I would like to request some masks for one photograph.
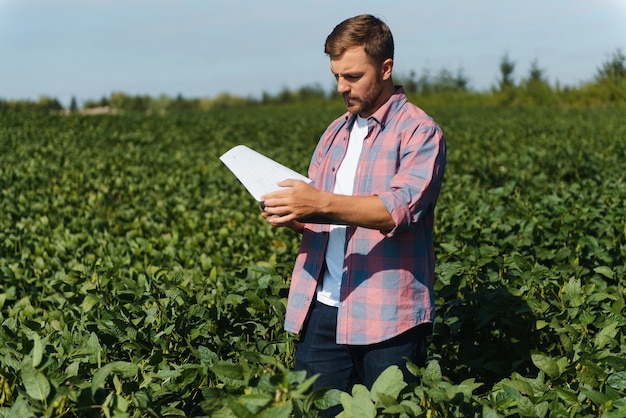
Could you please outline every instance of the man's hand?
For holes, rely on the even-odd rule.
[[[301,232],[307,219],[325,218],[340,223],[378,230],[383,232],[390,231],[395,227],[395,222],[378,196],[348,196],[336,194],[319,190],[302,181],[290,179],[277,184],[284,189],[263,195],[262,216],[271,224],[275,226],[284,226]]]
[[[282,187],[283,189],[263,195],[261,208],[263,218],[274,226],[279,226],[288,227],[296,231],[302,231],[304,225],[297,219],[303,219],[318,213],[319,195],[323,193],[304,182],[299,180],[288,179],[277,184]]]

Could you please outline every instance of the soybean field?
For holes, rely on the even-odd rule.
[[[300,238],[289,230],[272,228],[261,218],[258,205],[219,160],[219,156],[233,146],[242,143],[305,174],[316,142],[329,122],[344,112],[338,104],[255,106],[222,110],[158,114],[70,115],[21,112],[0,114],[0,417],[309,417],[333,404],[342,403],[345,417],[536,417],[623,417],[626,413],[626,112],[624,108],[441,106],[424,109],[442,126],[448,145],[447,169],[436,213],[436,299],[438,315],[430,341],[428,365],[410,369],[420,377],[419,383],[407,385],[396,368],[386,370],[371,389],[356,385],[352,392],[310,391],[312,380],[292,370],[296,337],[282,330],[291,269]]]

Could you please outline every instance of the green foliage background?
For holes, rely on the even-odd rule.
[[[316,408],[342,403],[345,416],[623,416],[626,411],[626,354],[624,297],[626,244],[626,131],[623,108],[504,107],[427,102],[422,105],[443,127],[448,143],[448,168],[437,211],[437,318],[427,368],[413,368],[421,383],[407,386],[391,368],[370,391],[358,386],[349,394],[310,391],[311,380],[291,370],[294,338],[282,331],[289,275],[299,240],[292,232],[270,228],[260,217],[258,207],[217,158],[230,147],[244,143],[304,173],[316,141],[330,120],[342,113],[341,105],[327,100],[287,106],[268,105],[201,112],[171,112],[165,115],[126,114],[93,116],[3,112],[0,131],[0,416],[314,416]]]

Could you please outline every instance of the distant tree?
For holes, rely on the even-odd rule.
[[[537,60],[535,59],[531,64],[528,76],[525,80],[522,81],[521,92],[526,94],[520,94],[517,100],[526,104],[541,105],[550,105],[555,104],[557,100],[554,91],[549,85],[545,76],[544,70],[540,68]]]
[[[141,96],[130,96],[121,92],[116,92],[111,95],[110,100],[110,106],[117,110],[132,112],[146,112],[150,110],[150,105],[152,100],[149,96],[145,95]]]
[[[123,110],[126,106],[127,101],[128,103],[128,96],[125,94],[121,92],[115,92],[113,93],[112,93],[109,100],[110,102],[111,107],[118,110]]]
[[[175,111],[184,111],[191,110],[191,102],[183,97],[182,93],[178,93],[176,97],[174,99],[169,105],[168,110]]]
[[[462,68],[458,68],[456,76],[453,79],[453,83],[456,91],[468,91],[469,79],[464,73],[464,72]]]
[[[501,75],[500,84],[500,91],[503,91],[509,88],[514,86],[514,81],[512,76],[515,68],[515,62],[511,61],[507,52],[502,58],[500,62],[500,71]]]
[[[83,102],[83,109],[92,109],[102,107],[106,107],[110,106],[110,103],[108,98],[104,96],[103,95],[101,99],[96,101],[92,100],[87,100]]]
[[[72,96],[69,109],[71,113],[74,113],[78,111],[78,107],[77,102],[75,96]]]
[[[416,72],[412,69],[409,74],[408,78],[399,81],[399,84],[403,85],[404,89],[407,93],[416,93],[418,90],[418,84],[416,78]]]
[[[595,83],[590,83],[587,87],[586,97],[593,97],[593,102],[626,103],[626,57],[619,48],[617,49],[609,60],[603,63],[597,72],[595,79]]]
[[[303,101],[314,99],[323,99],[327,96],[323,89],[318,83],[314,85],[301,87],[297,92],[297,96],[299,100],[305,100]]]
[[[455,90],[455,84],[454,77],[450,71],[444,68],[442,68],[439,72],[434,78],[433,83],[432,81],[433,90],[437,93],[447,92]]]
[[[222,93],[207,102],[202,102],[202,101],[198,104],[201,109],[207,110],[222,109],[226,109],[244,106],[251,103],[249,101],[243,98],[226,93]]]
[[[529,81],[534,82],[545,82],[544,70],[540,68],[536,59],[531,63],[531,65],[529,73]]]
[[[148,105],[148,113],[153,114],[165,114],[171,108],[172,99],[164,94],[162,94],[155,98],[150,98]]]
[[[609,60],[603,63],[601,67],[598,70],[596,76],[596,81],[600,82],[607,81],[613,81],[626,79],[626,66],[625,64],[626,58],[620,49],[617,49]]]
[[[286,87],[283,87],[280,92],[275,95],[272,95],[266,92],[263,92],[262,97],[262,103],[267,104],[281,104],[292,103],[296,101],[297,97],[297,93],[293,92]]]
[[[433,84],[434,82],[433,78],[432,78],[429,70],[424,70],[422,74],[417,81],[417,86],[416,90],[423,95],[427,95],[433,92],[434,90]]]
[[[293,102],[295,99],[295,95],[286,87],[284,87],[277,95],[274,99],[275,103],[284,104]]]
[[[53,112],[59,111],[63,110],[63,106],[58,99],[46,96],[40,96],[38,103],[36,104],[36,108],[39,110]]]
[[[452,73],[448,69],[442,68],[437,75],[433,78],[433,90],[438,93],[447,92],[453,90],[453,85],[454,85]]]
[[[170,101],[168,105],[167,110],[180,111],[187,111],[205,109],[211,109],[213,106],[213,99],[205,99],[187,98],[183,97],[182,93],[178,93],[174,99]]]

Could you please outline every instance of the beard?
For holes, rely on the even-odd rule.
[[[380,105],[379,101],[383,91],[383,82],[382,77],[377,75],[377,77],[375,81],[365,93],[362,97],[345,94],[344,97],[344,101],[349,112],[356,115],[363,115],[370,116]]]

